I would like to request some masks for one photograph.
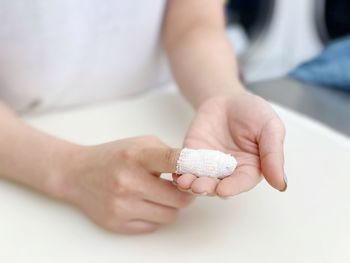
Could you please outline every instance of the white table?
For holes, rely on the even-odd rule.
[[[276,107],[287,127],[286,158],[286,169],[289,179],[289,190],[284,194],[272,189],[264,182],[250,192],[228,200],[206,197],[201,197],[190,207],[183,211],[177,223],[153,234],[141,236],[124,236],[111,234],[97,227],[78,211],[68,206],[4,181],[0,181],[0,262],[8,263],[25,262],[85,262],[202,262],[257,262],[261,263],[288,262],[350,262],[350,192],[349,188],[350,140],[284,109]],[[193,113],[177,94],[162,93],[122,102],[112,102],[103,105],[79,108],[36,116],[26,117],[29,123],[41,129],[61,137],[77,142],[87,144],[99,143],[125,137],[148,134],[155,134],[173,146],[179,146]]]

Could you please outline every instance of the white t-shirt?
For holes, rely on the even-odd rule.
[[[159,39],[161,26],[166,0],[139,1],[133,0],[0,0],[0,100],[4,102],[17,111],[39,110],[55,107],[93,102],[129,96],[159,85],[161,81],[159,70],[164,67],[162,54]],[[166,70],[161,77],[166,78]]]

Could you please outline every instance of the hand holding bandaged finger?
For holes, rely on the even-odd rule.
[[[64,183],[65,199],[79,207],[84,212],[97,224],[113,232],[133,234],[155,231],[159,226],[174,223],[180,210],[188,205],[193,199],[193,195],[179,191],[171,182],[160,177],[161,172],[175,172],[177,157],[181,152],[176,149],[172,149],[155,137],[149,136],[120,140],[100,145],[84,147],[71,158],[66,168],[66,182]]]
[[[220,180],[216,178],[208,177],[203,177],[187,172],[179,176],[173,174],[173,178],[181,189],[185,189],[199,194],[218,195],[224,197],[232,196],[249,190],[256,186],[261,180],[264,177],[271,186],[280,191],[285,191],[287,186],[287,182],[284,170],[284,161],[283,146],[285,134],[285,129],[283,124],[269,103],[258,97],[248,93],[241,93],[243,94],[233,96],[229,95],[213,97],[202,103],[198,110],[184,141],[184,146],[188,148],[197,149],[210,149],[217,150],[230,155],[234,157],[237,161],[235,169],[232,174]]]

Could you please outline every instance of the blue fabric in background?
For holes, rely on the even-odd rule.
[[[323,86],[342,89],[350,92],[350,37],[348,36],[335,41],[325,48],[323,52],[317,57],[307,62],[302,64],[292,71],[289,75],[293,78],[310,84]]]

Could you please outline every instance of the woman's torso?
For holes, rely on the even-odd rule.
[[[38,0],[0,0],[0,99],[18,111],[23,111],[85,103],[123,97],[137,93],[157,84],[158,77],[157,73],[161,63],[159,44],[159,36],[164,7],[166,0],[139,1],[111,0],[107,1],[89,0],[54,0],[50,1]]]

